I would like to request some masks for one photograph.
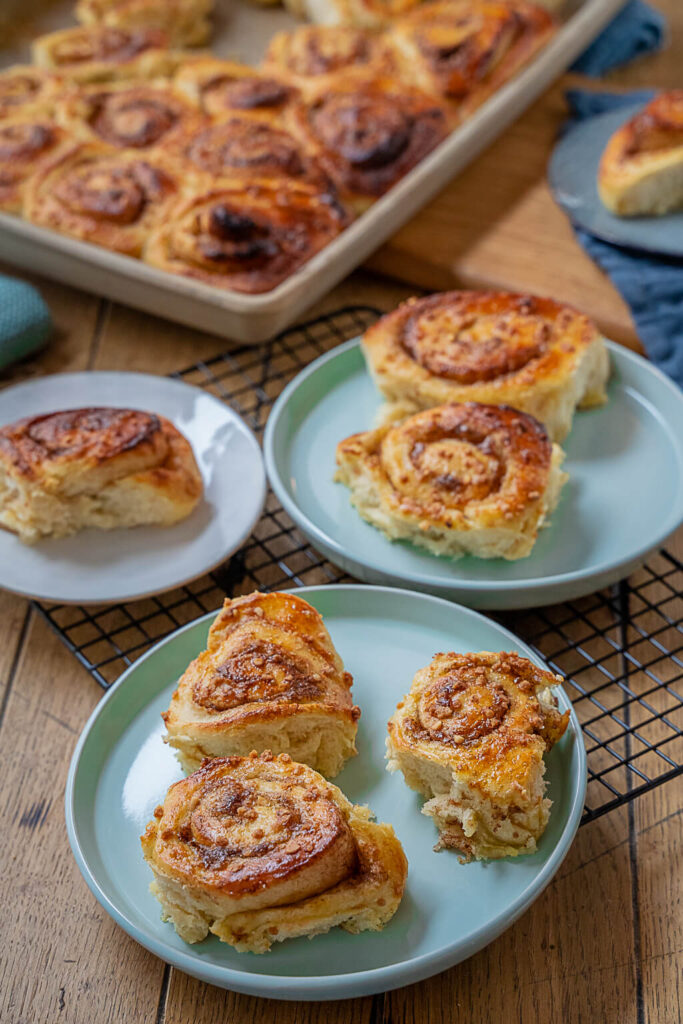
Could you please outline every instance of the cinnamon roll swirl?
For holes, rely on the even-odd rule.
[[[176,139],[204,126],[205,120],[186,98],[166,82],[131,83],[123,82],[83,86],[64,96],[57,106],[57,116],[61,123],[76,136],[85,141],[104,143],[115,148],[149,152],[161,144],[170,145]]]
[[[266,121],[275,125],[285,125],[293,102],[297,95],[297,90],[277,75],[261,72],[251,66],[208,56],[186,60],[174,77],[174,85],[197,105],[204,114],[218,121],[240,116]]]
[[[389,26],[395,20],[419,4],[421,0],[285,0],[285,4],[296,16],[317,24],[335,26],[347,26],[373,30]]]
[[[683,90],[674,90],[659,94],[612,135],[601,158],[598,174],[598,189],[601,200],[617,216],[660,215],[683,208]]]
[[[47,162],[31,179],[26,189],[24,208],[24,216],[34,223],[131,256],[139,256],[151,229],[161,221],[178,191],[177,180],[151,158],[129,153],[116,152],[105,146],[77,144],[69,147]]]
[[[199,942],[211,932],[240,952],[267,953],[273,943],[299,936],[321,934],[338,925],[350,932],[382,929],[399,907],[408,867],[400,844],[390,825],[371,823],[369,809],[352,805],[340,790],[307,766],[294,763],[286,753],[277,758],[266,751],[261,755],[208,759],[197,772],[173,785],[141,838],[143,854],[155,877],[151,889],[161,903],[163,920],[172,922],[180,938],[189,943]]]
[[[58,77],[40,68],[29,66],[15,65],[0,71],[0,121],[6,118],[24,114],[31,115],[48,116],[53,113],[56,99],[62,88],[62,83]]]
[[[335,237],[348,224],[348,218],[330,191],[324,191],[309,183],[277,177],[273,179],[236,177],[178,202],[164,223],[151,235],[143,257],[154,266],[216,286],[246,293],[259,293],[271,290],[292,274]]]
[[[0,525],[18,533],[21,540],[29,544],[43,537],[65,537],[87,527],[108,529],[146,524],[169,525],[189,515],[202,495],[201,477],[188,441],[168,420],[144,411],[112,408],[86,408],[56,412],[24,419],[0,429]]]
[[[484,558],[501,557],[512,561],[529,555],[541,529],[554,509],[568,475],[559,470],[565,453],[551,442],[541,424],[528,415],[508,407],[469,403],[436,407],[411,416],[396,426],[387,426],[351,436],[337,445],[337,479],[351,489],[351,500],[363,518],[382,531],[391,540],[405,539],[436,554],[456,558],[468,554]]]
[[[544,797],[545,788],[543,755],[564,735],[570,713],[559,714],[553,689],[563,680],[514,653],[481,652],[468,654],[438,653],[429,666],[417,672],[408,694],[399,703],[388,725],[388,771],[401,771],[408,786],[428,798],[421,812],[433,818],[439,832],[437,848],[458,849],[466,859],[485,859],[533,853],[548,823],[551,801]]]
[[[271,72],[291,81],[301,88],[313,85],[318,87],[333,88],[345,73],[361,71],[369,75],[385,74],[393,70],[389,50],[381,37],[355,28],[316,25],[299,27],[292,31],[277,33],[270,42],[262,66],[265,72]]]
[[[165,31],[173,46],[200,46],[208,40],[211,30],[210,16],[213,6],[213,0],[78,0],[75,9],[76,20],[86,25],[102,25],[117,29],[134,29],[157,28]]]
[[[494,404],[507,404],[526,412],[543,422],[553,440],[561,440],[569,433],[575,409],[591,407],[606,402],[605,387],[609,372],[608,353],[597,327],[584,315],[550,299],[510,293],[454,291],[406,301],[371,327],[363,337],[362,346],[370,372],[384,397],[405,413],[449,402],[473,401]]]
[[[182,677],[163,717],[167,728],[167,740],[178,752],[178,758],[186,770],[196,769],[204,758],[269,749],[276,753],[286,753],[331,778],[340,771],[345,760],[356,753],[355,738],[360,711],[351,700],[351,677],[345,670],[319,613],[300,597],[285,593],[255,594],[228,600],[210,628],[207,647],[190,665]]]
[[[0,120],[0,209],[10,212],[21,212],[27,184],[47,161],[68,144],[68,135],[47,116],[27,113]]]
[[[57,72],[68,80],[82,83],[134,78],[147,78],[168,73],[176,60],[167,48],[169,43],[168,36],[159,28],[124,29],[98,25],[65,29],[39,37],[31,46],[35,65]]]
[[[448,103],[452,118],[456,122],[467,116],[514,75],[549,39],[553,31],[553,20],[546,10],[524,0],[437,0],[421,5],[394,25],[387,36],[401,75],[418,87]]]
[[[404,86],[391,77],[366,79],[361,76],[351,76],[338,83],[333,91],[318,89],[294,109],[294,129],[337,185],[343,198],[360,212],[385,193],[444,139],[447,131],[445,114],[439,104],[417,91]]]

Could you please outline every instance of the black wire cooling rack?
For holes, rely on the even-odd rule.
[[[588,758],[588,790],[583,822],[593,819],[683,773],[683,564],[663,550],[626,581],[585,598],[546,608],[495,616],[528,643],[556,671],[561,673],[583,728]],[[194,583],[149,599],[99,607],[35,604],[38,609],[85,668],[104,689],[155,642],[221,604],[224,597],[253,591],[351,581],[350,577],[326,560],[307,543],[270,492],[264,513],[248,543],[221,568]],[[365,329],[379,315],[376,309],[355,305],[287,330],[265,346],[239,348],[174,374],[177,378],[209,391],[231,405],[260,436],[273,401],[292,377],[317,356]]]

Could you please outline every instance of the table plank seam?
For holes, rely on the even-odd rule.
[[[23,653],[24,647],[33,610],[31,605],[28,605],[26,609],[20,629],[14,655],[9,670],[5,689],[0,704],[0,731],[4,721],[6,710],[9,702],[9,698],[17,672],[18,667]]]

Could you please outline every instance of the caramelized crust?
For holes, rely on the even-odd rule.
[[[410,299],[375,323],[363,336],[363,349],[370,371],[383,394],[390,402],[403,404],[407,411],[452,402],[472,401],[511,405],[534,416],[545,424],[551,437],[560,440],[569,432],[575,407],[596,405],[604,402],[608,363],[604,343],[594,324],[585,316],[550,299],[507,293],[462,291],[437,294],[421,299]]]
[[[108,147],[94,144],[79,144],[69,147],[47,162],[31,180],[26,190],[24,215],[34,223],[131,256],[139,256],[150,231],[157,222],[161,220],[178,190],[177,180],[161,166],[158,158],[113,151]]]
[[[275,74],[261,72],[250,66],[236,62],[206,56],[186,60],[174,78],[174,85],[197,105],[204,114],[215,120],[219,121],[237,116],[254,118],[278,126],[285,126],[291,106],[298,94],[294,87]]]
[[[373,75],[389,73],[392,69],[390,53],[382,38],[354,28],[319,25],[299,27],[292,31],[277,33],[270,42],[262,66],[263,70],[278,75],[304,89],[311,86],[333,88],[343,79],[344,74],[350,71]]]
[[[366,810],[352,806],[341,792],[308,767],[265,752],[259,756],[218,758],[207,762],[191,776],[173,785],[141,838],[144,856],[156,876],[152,888],[164,907],[164,919],[172,920],[180,937],[189,942],[201,941],[210,931],[240,950],[267,952],[272,942],[303,934],[314,935],[339,924],[351,931],[381,928],[397,909],[405,883],[406,861],[390,826],[370,824]]]
[[[448,102],[452,117],[456,122],[469,114],[516,73],[549,38],[553,31],[553,21],[546,10],[524,0],[437,0],[420,6],[395,24],[388,34],[387,40],[392,49],[402,76],[408,81]]]
[[[252,749],[286,753],[330,777],[340,772],[345,759],[356,753],[354,742],[360,710],[351,703],[351,676],[346,673],[319,613],[302,598],[285,593],[254,594],[226,601],[209,632],[207,647],[188,667],[171,699],[169,710],[162,715],[167,727],[167,741],[178,750],[182,765],[191,770],[206,757],[248,753]]]
[[[483,652],[476,654],[437,654],[429,666],[417,673],[408,695],[401,701],[388,725],[389,771],[402,770],[408,785],[428,798],[422,813],[433,816],[440,832],[439,847],[456,847],[468,857],[496,857],[533,852],[547,824],[550,802],[544,799],[543,755],[564,735],[570,712],[560,715],[552,689],[562,680],[516,654]]]
[[[285,5],[298,17],[302,17],[317,24],[328,26],[347,26],[365,29],[378,29],[391,25],[393,21],[416,6],[421,0],[285,0]]]
[[[21,212],[27,183],[51,157],[69,142],[65,132],[46,115],[25,113],[0,120],[0,209],[15,212]]]
[[[120,82],[108,84],[84,86],[66,95],[58,104],[57,115],[62,124],[83,140],[103,143],[119,149],[132,149],[138,151],[150,151],[161,144],[171,144],[175,138],[204,126],[205,120],[185,97],[162,80],[147,84]]]
[[[660,214],[683,207],[683,89],[659,94],[639,112],[618,129],[610,139],[601,159],[598,174],[598,188],[602,201],[617,215]]]
[[[166,73],[174,62],[168,49],[168,36],[159,28],[122,29],[104,26],[70,28],[39,37],[32,44],[33,59],[37,65],[58,72],[66,79],[78,82],[87,82],[150,77]]]
[[[213,0],[78,0],[75,9],[76,18],[84,25],[102,25],[118,29],[158,28],[166,32],[172,45],[181,46],[198,46],[206,42],[209,37],[211,28],[209,15],[213,7]]]
[[[444,139],[447,131],[444,112],[437,102],[389,77],[368,79],[360,75],[350,75],[339,81],[332,92],[319,87],[294,109],[294,128],[339,188],[342,197],[360,212],[386,192]]]
[[[56,99],[63,85],[57,76],[36,67],[19,65],[15,65],[0,71],[0,120],[25,114],[30,115],[49,116],[53,112]]]
[[[348,224],[348,217],[330,190],[323,190],[307,182],[276,178],[234,178],[178,202],[170,213],[165,224],[152,234],[144,254],[148,262],[162,269],[221,287],[245,293],[259,293],[271,290],[293,273],[333,239]]]
[[[539,531],[556,504],[566,476],[559,469],[564,453],[551,443],[543,427],[530,416],[508,407],[466,403],[436,407],[411,416],[396,426],[386,426],[345,439],[337,446],[337,479],[351,489],[351,501],[365,519],[382,530],[391,539],[406,539],[437,554],[459,557],[464,554],[515,559],[529,555]]]

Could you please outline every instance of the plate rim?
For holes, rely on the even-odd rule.
[[[648,101],[640,100],[604,111],[581,120],[574,124],[556,141],[547,163],[546,176],[554,200],[573,226],[612,246],[625,249],[631,252],[672,259],[683,258],[683,243],[677,248],[657,246],[625,238],[616,230],[603,230],[588,222],[587,218],[577,216],[574,208],[568,206],[562,199],[562,189],[557,168],[560,163],[561,151],[571,145],[573,136],[580,137],[581,133],[587,133],[601,121],[614,121],[614,125],[604,139],[603,150],[611,134],[615,131],[631,117],[644,108]],[[606,214],[612,215],[617,223],[637,223],[639,218],[618,218],[606,208]],[[661,221],[662,217],[646,216],[646,220]],[[683,216],[683,211],[669,211],[678,214]],[[617,113],[622,115],[621,121],[616,117]]]
[[[156,587],[113,598],[94,597],[61,597],[55,594],[37,593],[32,590],[8,586],[2,579],[0,569],[0,589],[32,601],[78,606],[118,604],[152,597],[186,585],[209,573],[228,559],[245,544],[262,516],[268,489],[268,482],[262,450],[254,432],[244,418],[227,403],[209,391],[172,376],[125,370],[85,370],[50,374],[16,383],[2,390],[2,396],[49,382],[77,378],[81,378],[85,384],[95,377],[136,378],[140,381],[151,379],[174,387],[198,392],[215,402],[225,412],[227,417],[238,422],[254,449],[253,456],[260,463],[261,473],[257,511],[251,523],[233,544],[208,565],[204,565],[200,570],[169,585],[160,590]],[[118,531],[101,531],[106,533],[121,532],[126,529],[120,527]],[[0,417],[0,426],[4,425],[4,418]],[[114,408],[126,408],[114,404]],[[52,578],[46,573],[46,579]]]
[[[364,996],[405,986],[430,977],[474,955],[510,927],[538,898],[558,871],[574,841],[581,820],[587,788],[587,756],[580,721],[563,685],[558,688],[569,712],[577,767],[571,777],[571,796],[566,821],[557,844],[534,879],[514,900],[504,921],[499,915],[479,928],[468,938],[464,954],[460,957],[462,940],[437,951],[369,970],[333,975],[290,976],[246,972],[209,963],[183,949],[177,950],[143,931],[113,904],[89,866],[81,845],[75,803],[80,761],[92,728],[112,699],[141,665],[182,634],[215,616],[217,612],[211,611],[188,623],[161,640],[129,667],[104,694],[87,719],[72,755],[66,780],[64,801],[66,830],[71,850],[83,879],[99,904],[129,936],[162,960],[203,981],[238,992],[264,998],[313,1001]],[[545,666],[543,659],[509,629],[475,610],[438,596],[387,586],[356,583],[352,584],[325,584],[294,588],[284,591],[298,595],[332,591],[368,591],[395,601],[415,600],[436,603],[453,614],[483,620],[536,663]]]
[[[454,576],[450,579],[409,571],[389,570],[353,554],[352,560],[378,574],[393,575],[407,585],[423,585],[445,593],[457,588],[461,593],[501,595],[510,592],[546,590],[595,578],[603,574],[636,564],[659,546],[683,524],[683,502],[677,520],[657,534],[657,538],[620,559],[603,562],[589,569],[574,569],[563,573],[520,580],[477,580]],[[301,371],[283,390],[271,409],[264,432],[263,451],[267,476],[272,489],[285,510],[299,528],[315,539],[313,543],[321,543],[345,560],[347,552],[337,541],[314,523],[289,494],[278,465],[275,453],[276,433],[280,419],[292,397],[305,382],[326,363],[344,357],[354,349],[359,349],[363,359],[360,334],[317,358]],[[683,414],[683,394],[662,371],[640,355],[609,339],[603,338],[612,359],[618,365],[620,358],[638,367],[639,372],[650,373],[680,402]],[[683,468],[683,438],[676,450],[679,463]],[[370,380],[371,376],[365,362],[365,368]],[[679,491],[683,490],[683,485],[679,479]]]

